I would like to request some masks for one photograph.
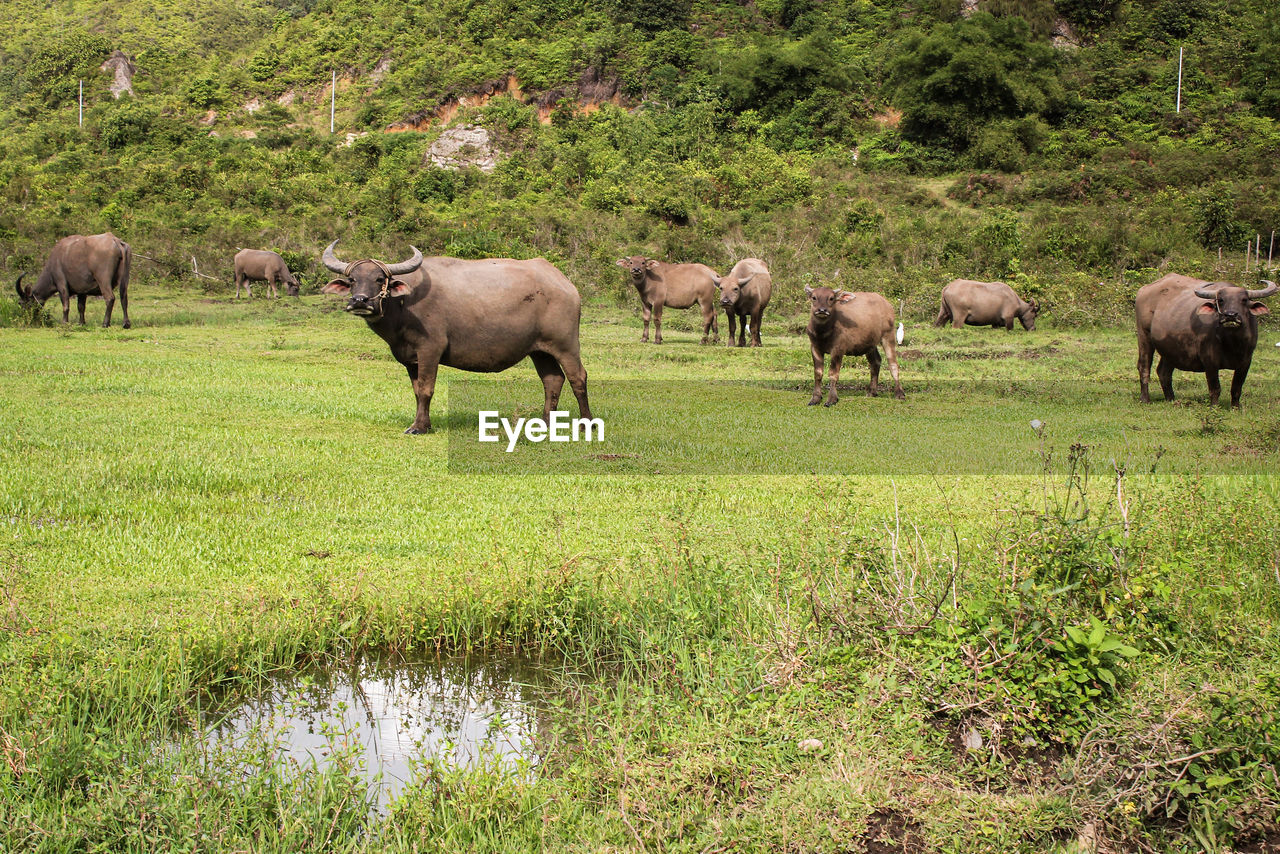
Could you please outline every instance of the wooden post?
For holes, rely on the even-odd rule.
[[[83,81],[79,80],[79,95],[78,99],[79,109],[79,126],[83,127]]]
[[[1246,251],[1245,258],[1246,264],[1244,272],[1248,273],[1250,268],[1251,246],[1251,242],[1247,240],[1246,247]]]
[[[1268,270],[1273,269],[1272,262],[1274,246],[1275,230],[1273,229],[1271,233],[1268,257]]]
[[[335,126],[336,91],[336,69],[333,69],[332,73],[331,92],[331,115],[330,130],[331,136],[334,132]]]

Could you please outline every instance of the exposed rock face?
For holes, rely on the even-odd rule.
[[[1069,23],[1065,19],[1057,18],[1051,36],[1052,43],[1056,48],[1070,50],[1080,47],[1081,41]]]
[[[261,108],[261,102],[256,96],[243,105],[244,110],[252,115],[254,113]]]
[[[296,99],[296,94],[293,89],[289,89],[276,99],[277,104],[287,107],[292,105]]]
[[[132,80],[136,72],[136,66],[130,57],[117,49],[100,67],[101,71],[113,74],[113,80],[109,87],[113,97],[117,99],[126,92],[133,96]]]
[[[431,164],[439,168],[457,170],[465,168],[477,168],[484,172],[492,172],[496,167],[497,162],[488,131],[481,127],[470,125],[463,125],[458,127],[447,129],[432,145],[428,153],[428,159]]]
[[[386,56],[378,63],[368,76],[369,80],[376,82],[382,80],[392,67],[392,61],[390,56]]]
[[[964,17],[968,17],[978,10],[979,0],[961,0],[960,9],[960,14]]]

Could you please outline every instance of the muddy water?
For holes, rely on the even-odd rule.
[[[325,667],[315,666],[271,680],[265,691],[235,707],[214,709],[207,716],[210,746],[245,748],[265,737],[275,745],[279,758],[301,766],[333,762],[335,754],[353,757],[375,792],[378,808],[385,808],[413,779],[416,768],[434,761],[465,767],[484,760],[514,775],[534,776],[539,762],[536,740],[538,714],[550,694],[546,672],[528,663],[510,659],[366,658]]]

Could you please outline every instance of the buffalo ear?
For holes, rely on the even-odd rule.
[[[321,288],[321,293],[332,294],[346,294],[350,292],[350,283],[345,280],[336,279],[329,282]]]
[[[1254,302],[1249,305],[1248,311],[1253,315],[1256,316],[1264,315],[1269,313],[1269,308],[1264,303],[1258,302]]]
[[[804,287],[804,291],[806,295],[812,296],[813,292],[813,288],[806,284]]]
[[[1217,314],[1216,304],[1207,302],[1201,305],[1197,310],[1198,313],[1208,315]]]
[[[837,292],[837,301],[841,303],[846,303],[852,301],[857,296],[854,293],[841,290]]]
[[[620,258],[615,262],[617,266],[624,267],[628,266],[626,259]]]
[[[651,270],[655,268],[660,262],[655,259],[649,259],[644,262],[645,268]]]
[[[388,296],[395,297],[401,297],[409,294],[412,289],[412,285],[400,279],[393,279],[387,292]]]

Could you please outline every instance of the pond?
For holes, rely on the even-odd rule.
[[[263,691],[234,705],[222,704],[205,712],[208,745],[214,748],[253,748],[264,738],[276,748],[278,758],[301,768],[313,763],[321,768],[339,756],[351,757],[375,791],[377,808],[383,809],[413,781],[416,768],[434,761],[467,768],[482,760],[514,775],[534,777],[540,760],[536,744],[539,713],[545,714],[550,693],[547,670],[517,658],[416,658],[363,656],[352,661],[312,666],[270,679]]]

